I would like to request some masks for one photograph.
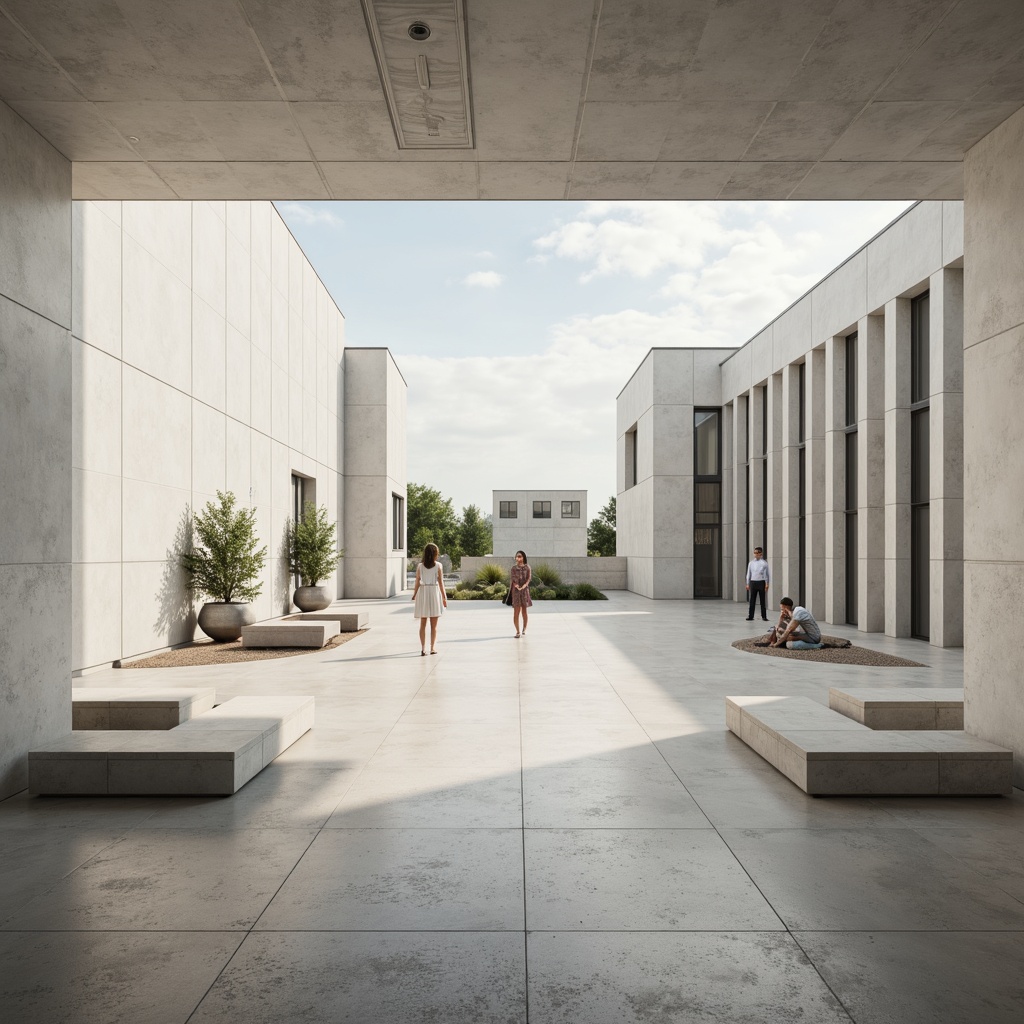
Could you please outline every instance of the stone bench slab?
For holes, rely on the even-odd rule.
[[[296,621],[315,622],[319,621],[338,622],[340,632],[355,632],[368,627],[369,614],[367,611],[351,612],[325,610],[318,612],[309,612],[291,616],[286,616],[283,621]]]
[[[215,702],[215,688],[72,687],[72,730],[131,730],[170,729],[210,710]]]
[[[327,642],[342,631],[336,621],[327,620],[318,622],[280,621],[244,626],[242,630],[242,647],[247,648],[264,648],[303,647],[317,649],[324,647]]]
[[[844,689],[834,687],[829,690],[829,707],[845,716],[876,730],[963,730],[963,688],[909,689],[858,688]]]
[[[34,794],[91,795],[230,795],[239,789],[313,725],[315,700],[308,696],[237,697],[171,730],[76,731],[29,753],[29,791]]]
[[[1012,752],[960,731],[873,730],[807,698],[726,697],[727,727],[804,791],[816,795],[947,795],[1004,794],[1012,793]]]

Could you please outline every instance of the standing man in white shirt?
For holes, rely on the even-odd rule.
[[[759,547],[754,547],[754,557],[748,564],[746,572],[746,587],[749,597],[749,605],[747,621],[753,621],[756,601],[760,599],[761,618],[767,622],[766,605],[766,594],[770,584],[770,572],[768,563],[763,556],[763,549]]]

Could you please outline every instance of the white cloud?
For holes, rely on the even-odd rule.
[[[696,346],[733,347],[743,344],[899,212],[907,204],[596,203],[536,241],[537,258],[579,263],[584,281],[617,274],[650,281],[651,308],[625,308],[609,313],[571,317],[549,326],[547,347],[535,354],[468,357],[401,356],[399,360],[409,386],[409,478],[441,485],[460,508],[472,502],[488,509],[491,488],[588,488],[591,519],[615,490],[616,397],[651,347]]]
[[[327,203],[313,205],[308,203],[290,201],[275,204],[283,217],[287,220],[306,225],[324,225],[334,227],[342,227],[345,222],[332,211]]]
[[[476,258],[483,259],[495,259],[495,254],[488,250],[483,250],[475,254]]]
[[[470,287],[494,288],[499,286],[503,280],[503,276],[495,271],[475,271],[466,276],[463,280],[464,284]]]

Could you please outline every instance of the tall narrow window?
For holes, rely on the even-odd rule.
[[[392,493],[392,548],[397,551],[405,549],[405,499],[400,495]]]
[[[930,635],[930,426],[929,293],[925,292],[911,302],[911,635],[927,641]]]
[[[798,549],[797,556],[798,600],[801,605],[806,605],[806,573],[807,565],[806,536],[806,514],[807,510],[806,493],[807,489],[806,470],[806,363],[799,364],[798,395],[799,410],[798,415]]]
[[[694,409],[694,516],[693,529],[694,575],[693,586],[694,598],[721,598],[721,535],[722,521],[721,498],[721,409]]]
[[[762,461],[762,509],[761,544],[765,551],[766,557],[770,557],[768,541],[768,522],[769,518],[768,459],[769,446],[768,427],[768,385],[762,388],[762,401],[761,405],[762,421],[762,429],[761,433],[762,443],[761,457]]]
[[[845,500],[845,535],[846,623],[857,625],[858,585],[858,469],[857,446],[857,374],[858,340],[856,331],[845,339],[846,360],[845,415],[845,461],[846,477]]]
[[[744,534],[747,556],[749,560],[751,548],[751,519],[750,486],[751,482],[750,463],[750,397],[744,397],[740,401],[743,417],[742,421],[744,426],[743,447],[743,458],[745,479],[744,492]]]
[[[297,523],[303,518],[306,500],[313,500],[312,487],[312,481],[298,474],[292,474],[291,480],[292,488],[292,522]],[[299,574],[295,574],[292,579],[292,587],[293,591],[304,584]]]
[[[638,476],[637,431],[637,423],[624,434],[625,448],[625,488],[628,489],[636,485]]]

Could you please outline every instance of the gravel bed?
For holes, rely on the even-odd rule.
[[[218,643],[211,640],[196,641],[186,646],[145,658],[123,663],[115,663],[114,668],[129,669],[216,665],[293,657],[305,654],[317,653],[341,646],[368,631],[364,630],[339,634],[333,638],[322,648],[243,648],[241,639],[226,643]]]
[[[795,651],[770,647],[765,644],[763,635],[736,640],[732,645],[736,649],[754,654],[806,661],[884,667],[924,667],[922,663],[856,646],[842,638],[823,635],[822,640],[826,645],[823,649]]]

